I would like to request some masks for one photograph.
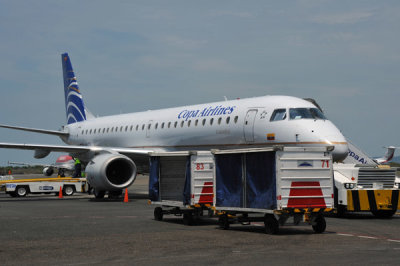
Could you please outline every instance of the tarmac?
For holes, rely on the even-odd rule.
[[[12,198],[1,191],[0,196],[0,259],[2,265],[84,265],[101,264],[124,265],[259,265],[335,265],[339,264],[366,265],[378,264],[382,265],[399,264],[400,238],[400,217],[397,213],[392,219],[378,219],[370,214],[349,214],[344,218],[326,217],[327,229],[323,234],[315,234],[310,226],[283,226],[277,235],[264,234],[263,225],[255,223],[247,226],[234,225],[228,230],[219,229],[216,218],[203,217],[196,226],[184,226],[181,216],[164,216],[163,221],[156,221],[153,216],[154,206],[148,204],[147,195],[147,176],[139,176],[129,190],[129,202],[124,204],[123,199],[113,200],[96,200],[90,195],[77,193],[72,196],[60,199],[54,195],[29,195],[23,198]]]

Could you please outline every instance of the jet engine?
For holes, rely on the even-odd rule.
[[[88,164],[85,169],[88,181],[93,188],[98,191],[116,191],[121,190],[129,186],[134,182],[137,173],[137,169],[135,163],[131,159],[126,156],[119,154],[100,154],[102,155],[95,156]]]
[[[43,175],[47,176],[51,176],[54,172],[54,169],[51,167],[47,167],[43,168]]]

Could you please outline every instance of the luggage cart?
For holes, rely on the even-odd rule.
[[[216,170],[214,188],[215,194],[213,206],[219,217],[218,222],[220,228],[228,230],[231,224],[236,223],[247,225],[253,222],[263,222],[265,226],[265,232],[269,234],[275,234],[279,232],[279,227],[291,223],[298,226],[302,221],[312,226],[315,233],[323,233],[327,227],[323,212],[331,211],[334,205],[333,188],[332,159],[330,152],[332,148],[315,147],[311,148],[289,147],[275,147],[270,149],[249,149],[230,151],[214,151]]]
[[[168,215],[183,216],[183,224],[191,225],[201,217],[205,210],[210,217],[213,212],[211,209],[213,203],[214,175],[214,166],[213,155],[208,151],[198,151],[194,152],[180,152],[152,153],[150,159],[149,194],[149,204],[158,205],[154,210],[154,219],[160,221],[163,219],[164,215]]]

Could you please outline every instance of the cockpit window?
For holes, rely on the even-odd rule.
[[[289,110],[289,114],[290,120],[305,119],[323,119],[325,120],[326,118],[322,112],[319,109],[315,108],[292,108]]]
[[[286,109],[275,109],[271,117],[270,121],[278,121],[285,120],[286,118]]]
[[[314,118],[315,117],[317,119],[321,119],[325,120],[327,119],[323,113],[317,108],[311,108],[310,110]]]

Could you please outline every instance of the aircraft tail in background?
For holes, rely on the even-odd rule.
[[[393,158],[394,156],[395,149],[400,148],[398,147],[390,146],[385,148],[387,148],[387,151],[384,157],[374,159],[380,164],[382,164],[390,162]]]

